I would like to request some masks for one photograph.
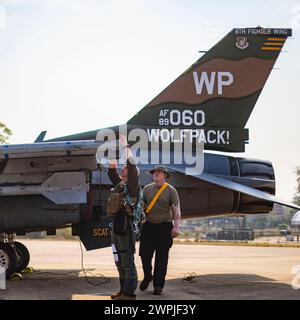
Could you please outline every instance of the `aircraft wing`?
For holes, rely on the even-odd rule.
[[[300,210],[300,206],[282,199],[276,196],[256,189],[228,179],[219,177],[215,175],[205,173],[201,173],[203,174],[194,177],[202,180],[231,190],[249,195],[259,199],[261,199],[269,202],[276,203],[295,209]],[[170,169],[184,173],[184,168],[180,168],[169,166]],[[232,178],[231,176],[228,177]]]
[[[44,142],[38,142],[30,144],[13,144],[0,146],[0,197],[32,195],[42,195],[56,204],[71,204],[86,203],[86,195],[89,190],[87,169],[92,170],[97,169],[96,154],[101,142],[93,141]]]

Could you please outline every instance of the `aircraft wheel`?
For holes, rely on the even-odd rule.
[[[17,257],[14,248],[10,245],[6,243],[2,242],[0,242],[0,265],[1,269],[0,272],[4,270],[7,279],[15,272],[17,265]]]
[[[13,244],[16,253],[17,259],[17,265],[15,271],[16,272],[18,273],[24,270],[28,266],[30,259],[30,254],[26,246],[23,244],[19,242],[14,242],[14,246]]]

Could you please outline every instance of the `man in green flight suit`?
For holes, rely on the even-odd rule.
[[[113,221],[112,240],[112,244],[115,261],[119,273],[120,289],[116,294],[112,294],[110,298],[117,300],[132,300],[136,299],[135,291],[137,286],[138,277],[134,260],[135,246],[135,238],[132,215],[132,209],[126,201],[124,193],[126,189],[133,202],[138,200],[140,187],[139,184],[139,171],[136,165],[135,165],[133,157],[125,136],[121,135],[120,138],[120,146],[125,150],[126,158],[126,163],[123,167],[120,174],[118,173],[116,160],[109,160],[109,166],[108,175],[114,187],[114,192],[121,194],[118,200],[120,203],[120,209]]]

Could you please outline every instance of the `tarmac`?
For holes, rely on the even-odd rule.
[[[137,299],[146,300],[190,300],[224,299],[228,300],[237,299],[295,299],[300,300],[300,248],[268,247],[226,246],[175,244],[171,249],[166,283],[162,296],[156,296],[152,294],[152,283],[146,292],[137,291]],[[90,300],[104,300],[109,299],[110,293],[118,291],[118,275],[112,256],[111,247],[87,252],[83,247],[83,265],[86,272],[86,277],[81,267],[81,251],[79,241],[35,240],[21,240],[28,248],[31,254],[30,266],[35,270],[31,273],[22,274],[22,280],[10,280],[6,282],[7,290],[0,290],[0,299],[9,300],[29,299]],[[143,277],[140,257],[136,255],[136,264],[140,281]]]

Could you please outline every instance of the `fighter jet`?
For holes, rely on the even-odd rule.
[[[118,126],[90,131],[49,140],[44,140],[46,132],[42,132],[33,144],[5,145],[0,147],[0,266],[5,270],[7,278],[14,272],[23,270],[28,265],[30,256],[26,247],[15,239],[17,235],[24,235],[29,232],[46,230],[48,235],[55,235],[56,229],[71,226],[74,235],[79,235],[87,250],[102,248],[110,245],[110,230],[111,220],[106,214],[106,203],[112,186],[107,176],[107,167],[97,156],[99,150],[113,135],[115,140],[119,139],[120,132],[125,130],[133,149],[138,141],[132,138],[134,130],[139,129],[144,132],[148,143],[139,152],[146,151],[155,145],[155,152],[138,165],[141,171],[140,180],[142,186],[152,181],[149,170],[154,164],[161,163],[167,166],[171,174],[169,182],[177,188],[181,201],[182,219],[229,215],[233,216],[268,213],[272,210],[274,202],[300,210],[298,206],[275,196],[275,175],[271,161],[236,157],[227,153],[244,152],[249,139],[249,133],[246,124],[279,55],[286,41],[292,34],[292,29],[258,28],[235,28],[195,62],[174,81],[126,123]],[[204,147],[202,172],[192,175],[187,173],[187,161],[178,164],[175,160],[178,151],[175,146],[184,146],[185,137],[190,137],[188,154],[193,155],[200,144]],[[167,142],[171,146],[167,162],[165,158],[165,149],[161,147]],[[156,161],[149,159],[154,153]],[[209,149],[220,153],[208,152]]]

